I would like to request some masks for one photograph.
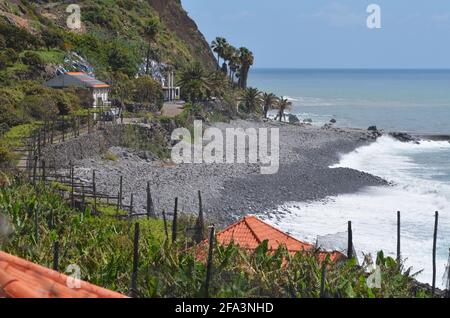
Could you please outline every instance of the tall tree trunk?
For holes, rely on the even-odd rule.
[[[240,79],[240,86],[242,89],[246,89],[247,88],[247,84],[249,69],[250,68],[249,65],[243,65],[242,67]]]

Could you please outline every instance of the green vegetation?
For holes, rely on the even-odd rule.
[[[48,267],[52,264],[52,246],[56,240],[60,245],[60,259],[59,270],[64,271],[71,263],[80,266],[82,279],[119,292],[128,293],[131,278],[133,253],[133,222],[117,219],[111,216],[116,214],[115,209],[106,207],[105,213],[93,217],[89,211],[72,210],[52,189],[41,186],[34,188],[25,184],[18,183],[3,187],[0,191],[0,209],[3,213],[0,217],[0,244],[2,250]],[[213,254],[213,270],[210,291],[210,297],[320,297],[321,266],[315,252],[292,255],[282,248],[273,253],[268,250],[266,241],[253,253],[249,253],[235,246],[215,246]],[[166,239],[163,220],[139,219],[140,229],[138,281],[138,293],[140,297],[204,297],[205,266],[206,244],[192,249],[192,241],[183,234],[185,229],[193,224],[189,220],[180,222],[179,243],[172,244]],[[327,267],[326,292],[329,297],[427,297],[423,292],[415,293],[412,278],[407,274],[402,274],[394,260],[379,253],[377,262],[382,274],[382,288],[369,288],[366,283],[367,276],[363,267],[356,266],[355,261],[338,264],[329,262]]]

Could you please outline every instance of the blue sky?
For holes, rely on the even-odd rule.
[[[182,0],[183,5],[209,41],[218,36],[225,36],[234,46],[246,46],[255,53],[255,67],[336,68],[450,68],[450,1],[444,0],[292,0]],[[365,10],[372,2],[381,6],[382,29],[367,29],[366,20],[369,14]]]

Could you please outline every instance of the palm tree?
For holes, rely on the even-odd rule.
[[[264,93],[262,96],[262,102],[263,106],[264,118],[267,118],[268,111],[272,109],[276,106],[279,101],[278,97],[274,94],[272,93]]]
[[[249,112],[253,112],[257,111],[260,107],[262,103],[262,101],[261,92],[256,88],[248,88],[243,91],[241,98],[241,103],[242,101],[245,106],[245,107]]]
[[[291,102],[283,97],[282,96],[276,106],[278,110],[278,113],[277,118],[279,118],[280,123],[282,120],[282,118],[285,118],[285,110],[290,110],[292,106],[292,102]]]
[[[213,50],[213,52],[217,53],[218,67],[217,69],[219,69],[220,65],[220,58],[223,57],[225,48],[228,44],[227,40],[225,38],[221,37],[218,37],[212,42],[211,47]]]
[[[239,81],[239,85],[242,89],[246,89],[247,87],[248,74],[251,66],[253,65],[254,61],[254,57],[252,52],[246,48],[242,47],[239,49],[240,53],[239,57],[241,66],[240,69]]]
[[[228,63],[229,73],[228,75],[230,79],[230,82],[233,83],[234,81],[234,76],[236,72],[240,65],[240,60],[239,55],[240,53],[238,49],[231,45],[228,45],[225,50],[224,54],[224,58]]]
[[[209,97],[211,92],[212,86],[210,77],[199,62],[197,62],[188,66],[181,72],[180,77],[178,84],[181,88],[182,93],[189,102],[195,103]]]

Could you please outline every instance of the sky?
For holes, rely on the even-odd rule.
[[[255,53],[255,67],[262,68],[373,68],[450,69],[450,1],[444,0],[276,0],[182,0],[182,4],[210,43],[216,36],[223,36],[236,47],[245,46]],[[369,15],[366,8],[371,4],[378,4],[381,10],[381,29],[369,29],[366,22]]]

